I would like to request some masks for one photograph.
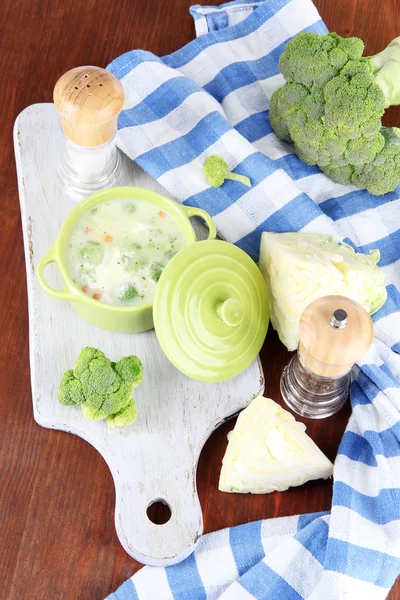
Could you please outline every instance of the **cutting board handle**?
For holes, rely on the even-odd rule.
[[[127,463],[120,471],[115,479],[116,489],[116,528],[119,539],[127,552],[141,563],[157,566],[164,566],[178,563],[192,553],[203,530],[202,512],[196,489],[196,472],[198,453],[176,452],[167,441],[157,443],[157,448],[151,452],[144,449],[145,458],[142,454],[138,462],[145,464],[143,475],[137,482],[132,483],[132,473]],[[170,519],[163,525],[153,523],[147,515],[148,507],[155,502],[162,502],[171,509]],[[122,457],[118,461],[120,467]]]

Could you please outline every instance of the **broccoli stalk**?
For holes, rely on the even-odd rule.
[[[278,137],[293,144],[300,159],[309,164],[319,166],[333,181],[344,184],[353,183],[379,196],[395,189],[400,180],[400,147],[396,130],[382,128],[381,119],[386,107],[400,103],[400,37],[393,41],[384,51],[373,57],[361,57],[365,46],[359,38],[343,38],[334,33],[323,35],[302,32],[288,42],[280,58],[279,68],[287,83],[275,91],[271,97],[269,115],[271,125]]]
[[[110,427],[117,427],[129,424],[135,420],[137,412],[134,402],[131,398],[133,388],[138,386],[143,376],[143,366],[140,360],[135,356],[124,357],[116,363],[111,362],[101,351],[94,348],[86,347],[81,350],[73,370],[68,370],[63,374],[58,391],[59,403],[70,406],[81,405],[83,416],[93,420],[99,420],[106,419]]]
[[[219,187],[224,183],[225,179],[229,179],[237,181],[251,188],[251,183],[249,178],[245,176],[229,172],[227,163],[220,155],[215,154],[210,156],[205,159],[203,167],[203,172],[206,176],[211,186],[215,187]]]
[[[386,102],[385,108],[400,104],[400,37],[396,37],[382,52],[368,58],[373,68],[373,72],[376,83],[380,86],[384,94]]]

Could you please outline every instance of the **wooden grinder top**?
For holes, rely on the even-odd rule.
[[[117,129],[117,118],[122,109],[124,98],[124,92],[121,82],[111,73],[99,67],[89,66],[81,66],[67,72],[58,80],[54,89],[54,103],[60,115],[62,129],[67,138],[78,145],[91,147],[101,145],[108,141],[115,133]]]
[[[348,372],[357,360],[366,353],[372,342],[374,333],[372,321],[366,310],[358,303],[345,297],[339,296],[325,296],[309,304],[302,313],[299,326],[299,334],[300,338],[299,351],[302,363],[311,371],[316,374],[327,377],[338,377]]]

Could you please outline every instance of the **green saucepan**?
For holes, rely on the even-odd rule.
[[[134,187],[118,187],[95,193],[81,201],[69,214],[63,224],[53,245],[40,261],[37,268],[38,279],[44,291],[55,298],[68,301],[79,314],[92,324],[105,329],[116,332],[129,333],[142,332],[153,328],[153,304],[124,307],[102,303],[86,295],[72,279],[68,271],[66,261],[66,249],[71,231],[75,224],[87,211],[104,202],[124,198],[152,203],[169,214],[180,227],[189,246],[197,242],[197,238],[189,218],[193,216],[201,217],[206,223],[209,229],[208,240],[216,238],[216,230],[213,220],[207,212],[198,208],[181,205],[157,193],[145,189]],[[63,290],[56,290],[49,285],[44,276],[44,268],[52,262],[56,262],[63,278],[64,286]]]

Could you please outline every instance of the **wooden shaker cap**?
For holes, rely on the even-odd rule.
[[[57,82],[54,89],[54,102],[61,119],[62,130],[68,139],[81,146],[98,146],[104,144],[113,136],[117,129],[117,118],[122,109],[124,98],[124,92],[121,82],[111,73],[99,67],[91,66],[81,66],[73,69],[65,73]]]
[[[299,352],[302,363],[312,372],[325,377],[337,377],[343,375],[349,371],[357,360],[366,353],[372,342],[374,333],[372,320],[366,310],[358,303],[345,297],[339,296],[325,296],[309,304],[303,312],[300,319],[299,330],[300,343]],[[334,312],[338,319],[333,318]]]

